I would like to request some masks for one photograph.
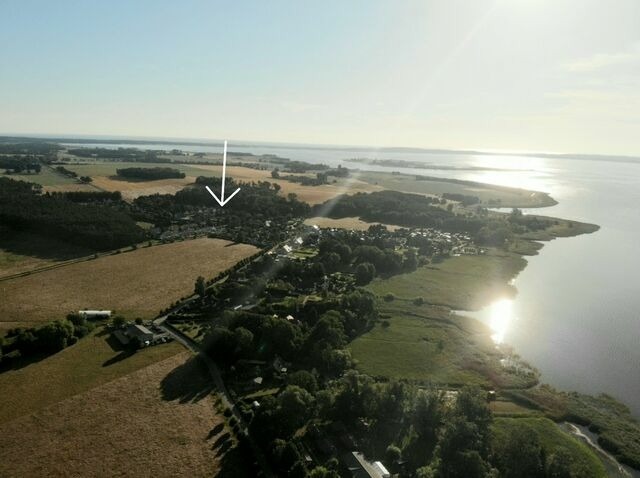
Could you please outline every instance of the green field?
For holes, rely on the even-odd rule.
[[[549,419],[543,418],[499,418],[494,418],[493,429],[494,439],[497,446],[508,439],[508,432],[516,428],[524,428],[528,435],[536,435],[545,451],[548,457],[562,447],[572,456],[572,468],[573,476],[598,478],[607,476],[604,465],[591,449],[585,444],[574,438]]]
[[[13,369],[0,373],[0,390],[12,392],[0,394],[0,423],[25,415],[122,376],[180,352],[183,348],[176,343],[172,343],[146,348],[131,355],[111,347],[112,341],[102,327],[98,327],[95,331],[75,344],[56,354],[18,369]]]
[[[37,174],[12,174],[8,175],[0,172],[0,175],[12,179],[35,183],[44,186],[60,186],[78,183],[76,180],[55,172],[50,167],[43,166],[41,172]]]
[[[489,205],[490,201],[494,201],[493,206],[506,207],[544,207],[556,204],[554,200],[546,193],[514,188],[503,187],[480,183],[461,182],[457,181],[437,178],[417,181],[415,175],[407,174],[395,174],[384,172],[361,171],[357,176],[360,180],[389,189],[404,192],[439,196],[443,193],[455,193],[478,197],[484,206]]]
[[[526,265],[526,260],[517,254],[498,250],[489,250],[486,255],[452,257],[441,262],[421,267],[413,272],[394,276],[388,279],[376,279],[367,287],[381,297],[390,292],[399,298],[410,299],[421,297],[429,304],[447,306],[457,310],[476,310],[500,297],[512,297],[516,291],[509,283]]]

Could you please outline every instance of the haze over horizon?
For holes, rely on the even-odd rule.
[[[131,136],[162,138],[232,138],[259,142],[451,149],[524,151],[639,156],[640,64],[640,3],[630,0],[603,1],[549,0],[410,1],[393,3],[380,0],[373,2],[324,2],[322,6],[287,2],[230,4],[217,2],[113,2],[102,4],[63,1],[59,3],[7,1],[0,3],[0,51],[4,66],[0,81],[0,131],[7,134],[78,136]]]

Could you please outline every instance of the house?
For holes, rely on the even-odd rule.
[[[77,313],[82,317],[89,320],[107,319],[111,317],[111,310],[82,310]]]

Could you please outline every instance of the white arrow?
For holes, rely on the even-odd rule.
[[[223,162],[222,177],[221,194],[221,198],[218,198],[214,192],[208,187],[210,186],[205,186],[207,190],[219,204],[222,207],[230,201],[240,190],[238,187],[229,197],[225,199],[225,181],[226,171],[227,149],[227,142],[225,139],[224,143]]]

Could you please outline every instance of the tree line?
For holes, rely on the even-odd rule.
[[[38,234],[43,234],[96,250],[104,250],[113,249],[138,242],[144,239],[144,232],[128,214],[118,208],[100,204],[87,203],[81,204],[60,195],[38,194],[39,188],[31,183],[4,178],[0,178],[0,220],[2,224],[17,230],[24,230]]]

